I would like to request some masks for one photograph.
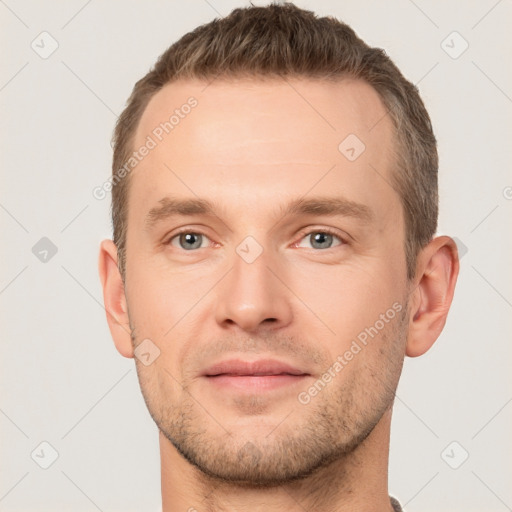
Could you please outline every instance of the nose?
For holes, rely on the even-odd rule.
[[[272,330],[284,327],[290,323],[292,319],[291,291],[286,285],[286,278],[280,269],[280,265],[275,261],[268,252],[264,250],[252,263],[235,253],[231,270],[218,286],[215,307],[215,317],[218,324],[225,328],[234,325],[245,331],[253,333],[262,329],[267,330]]]

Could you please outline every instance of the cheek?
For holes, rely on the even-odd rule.
[[[397,274],[382,260],[377,258],[356,264],[334,266],[312,266],[296,265],[290,272],[289,277],[292,288],[308,310],[299,316],[298,323],[310,329],[313,324],[317,324],[323,331],[332,336],[332,342],[330,346],[339,352],[345,350],[352,340],[379,321],[381,314],[385,315],[402,296]],[[395,311],[390,311],[390,317]],[[299,304],[301,311],[303,306]]]
[[[133,265],[133,272],[127,275],[127,297],[129,304],[130,319],[137,330],[137,338],[153,337],[164,340],[171,336],[174,325],[179,326],[182,319],[194,314],[194,305],[198,304],[211,287],[210,281],[214,281],[215,274],[205,278],[200,277],[193,271],[170,272],[168,268],[149,267],[146,262],[146,265]]]
[[[154,361],[151,365],[147,366],[137,362],[137,373],[141,390],[145,401],[149,411],[154,420],[159,424],[166,418],[170,417],[170,413],[177,403],[178,398],[180,395],[178,387],[179,378],[174,376],[174,372],[168,369],[165,360],[165,356],[163,353],[160,357]]]
[[[401,371],[404,356],[406,335],[405,325],[403,321],[403,311],[397,311],[396,302],[395,306],[388,309],[383,316],[363,329],[347,343],[337,355],[335,361],[339,363],[337,375],[335,379],[338,385],[332,386],[331,393],[339,399],[347,394],[353,397],[354,401],[353,407],[369,407],[384,400],[387,404],[396,389]]]

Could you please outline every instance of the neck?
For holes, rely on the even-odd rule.
[[[167,438],[160,432],[159,436],[161,460],[162,509],[165,512],[187,511],[194,512],[213,512],[243,510],[247,512],[258,512],[320,510],[327,512],[363,511],[368,512],[392,512],[387,486],[388,482],[388,465],[391,410],[388,410],[367,438],[351,453],[318,470],[307,478],[271,488],[244,487],[220,481],[205,475],[181,456]]]

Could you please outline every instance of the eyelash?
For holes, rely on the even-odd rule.
[[[312,229],[306,232],[302,233],[299,239],[295,244],[303,240],[305,237],[314,233],[319,233],[332,235],[340,240],[341,244],[324,250],[334,249],[335,247],[339,247],[348,243],[346,239],[333,229],[329,228],[324,228],[318,229]],[[209,239],[208,235],[207,235],[199,230],[192,230],[189,228],[184,228],[173,234],[172,237],[168,238],[164,245],[171,245],[172,240],[182,234],[195,234],[204,236]],[[321,248],[317,251],[323,251]]]

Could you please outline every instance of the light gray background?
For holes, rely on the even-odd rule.
[[[0,89],[2,138],[0,216],[2,231],[2,264],[0,268],[0,300],[2,313],[0,422],[1,436],[0,511],[157,511],[160,506],[160,474],[157,432],[141,397],[133,361],[122,358],[115,350],[108,331],[97,272],[98,245],[102,238],[110,237],[109,197],[101,202],[92,197],[92,189],[110,176],[112,128],[133,86],[168,45],[193,28],[248,2],[229,0],[154,1],[150,2],[82,0],[50,2],[0,0],[2,63]],[[445,330],[433,348],[423,357],[406,360],[394,411],[390,463],[390,492],[401,500],[407,511],[512,511],[512,471],[511,283],[512,133],[511,0],[451,1],[396,0],[392,1],[296,1],[322,15],[332,14],[349,23],[369,44],[385,48],[409,79],[417,84],[431,114],[439,144],[441,209],[439,233],[456,236],[465,247],[454,303]],[[30,47],[42,31],[48,31],[60,47],[45,60]],[[48,237],[58,248],[57,255],[42,263],[31,250],[42,237]],[[30,457],[44,463],[51,450],[38,446],[43,440],[51,444],[60,456],[46,471]],[[456,60],[444,51],[458,52],[464,43],[451,32],[457,31],[470,45]],[[458,469],[450,468],[459,464],[467,450],[469,457]]]

